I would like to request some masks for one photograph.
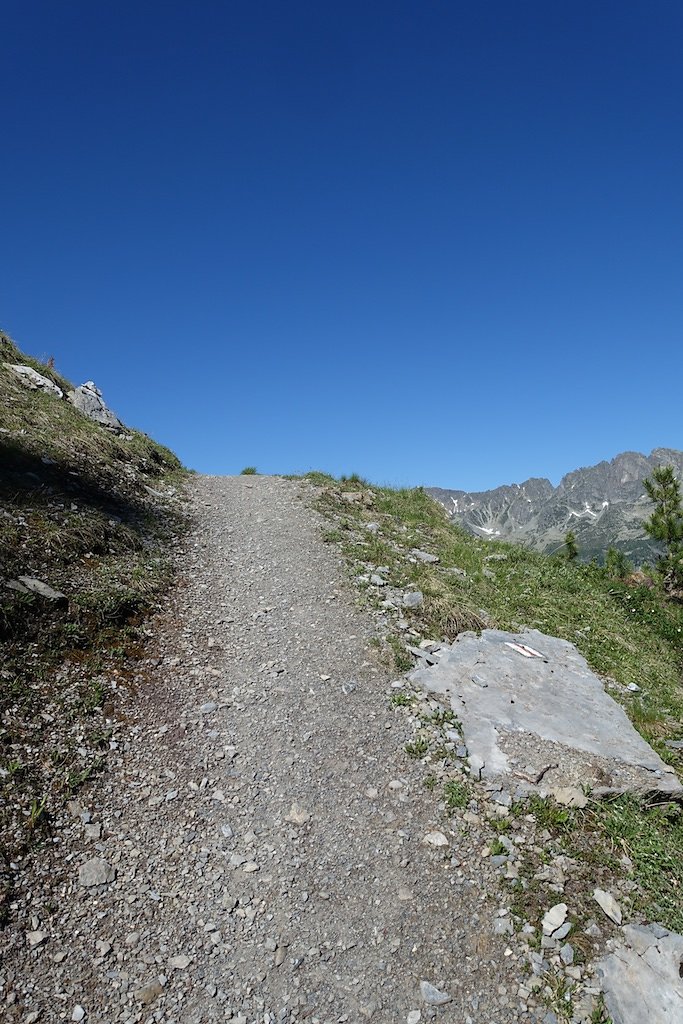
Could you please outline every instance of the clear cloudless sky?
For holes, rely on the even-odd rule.
[[[485,488],[535,475],[557,479],[565,472],[633,448],[683,447],[683,6],[679,0],[413,0],[321,2],[102,0],[5,0],[0,6],[0,240],[0,325],[34,356],[54,355],[58,368],[77,383],[94,378],[119,416],[174,448],[187,464],[203,472],[230,473],[252,463],[264,472],[358,472],[378,482]]]

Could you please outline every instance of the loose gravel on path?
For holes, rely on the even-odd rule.
[[[119,744],[103,782],[84,792],[57,826],[52,850],[43,852],[43,878],[20,872],[0,980],[7,1021],[198,1022],[396,1022],[435,1018],[445,1024],[492,1024],[535,1019],[518,1009],[519,964],[492,928],[498,898],[453,847],[425,844],[427,834],[447,830],[415,764],[404,753],[408,727],[387,701],[391,677],[372,654],[372,619],[358,609],[335,548],[324,544],[309,485],[275,478],[194,477],[190,485],[194,525],[178,551],[181,582],[166,612],[152,622],[159,661],[138,687],[132,719],[118,726]],[[442,993],[451,999],[442,1006],[429,1003]]]

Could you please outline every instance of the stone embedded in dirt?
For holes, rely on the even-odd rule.
[[[683,795],[683,788],[675,773],[636,731],[622,707],[608,695],[601,680],[572,643],[530,629],[517,634],[487,628],[479,635],[472,632],[462,633],[452,645],[441,648],[438,665],[414,669],[409,678],[430,693],[446,695],[462,727],[472,770],[485,779],[509,778],[519,788],[529,790],[545,787],[575,788],[578,781],[597,787],[608,773],[612,786],[635,792],[660,792],[669,795]]]
[[[53,381],[41,374],[31,367],[23,364],[12,364],[6,363],[5,365],[15,373],[20,379],[23,384],[33,390],[39,390],[53,395],[59,398],[63,398],[63,392]]]
[[[82,1022],[86,1016],[86,1012],[82,1006],[76,1005],[73,1010],[71,1017],[72,1022]]]
[[[683,978],[681,968],[683,961],[683,937],[657,924],[646,926],[627,925],[622,929],[621,936],[613,951],[598,961],[597,972],[601,979],[606,1007],[613,1024],[671,1024],[683,1020]]]
[[[450,995],[440,990],[426,980],[420,981],[420,990],[422,998],[427,1004],[435,1006],[444,1005],[453,999]]]
[[[186,955],[178,955],[169,959],[169,968],[184,970],[189,966],[191,959]]]
[[[307,823],[311,817],[310,813],[305,809],[301,807],[295,802],[293,803],[285,820],[298,826],[301,826]]]
[[[40,930],[33,931],[26,932],[27,945],[32,948],[35,948],[43,943],[48,938],[48,933]]]
[[[422,606],[424,602],[424,598],[421,591],[415,591],[411,592],[408,592],[403,595],[402,603],[404,608],[417,608]]]
[[[588,799],[584,792],[576,787],[555,787],[550,790],[550,795],[554,798],[556,802],[564,806],[579,808],[587,807]]]
[[[159,978],[155,980],[144,985],[133,992],[133,998],[138,1002],[144,1005],[149,1005],[163,993],[163,986]]]
[[[550,908],[543,917],[542,924],[544,934],[550,936],[557,932],[565,922],[568,909],[567,904],[563,903],[559,903]]]
[[[67,394],[67,400],[80,412],[95,422],[117,433],[123,432],[124,427],[120,420],[108,407],[102,397],[102,393],[92,381],[88,381]]]
[[[408,1013],[407,1018],[407,1024],[418,1024],[421,1020],[421,1012],[418,1010],[413,1010]]]
[[[114,868],[104,860],[100,858],[92,858],[79,868],[78,880],[81,886],[86,887],[96,886],[108,883],[114,880],[116,873]]]
[[[38,579],[26,576],[21,576],[15,581],[10,581],[7,585],[9,588],[22,593],[30,593],[61,604],[67,601],[66,596],[61,592],[51,587]]]
[[[449,842],[446,836],[441,831],[433,831],[426,834],[423,840],[423,843],[434,847],[441,847],[448,846]]]
[[[439,562],[439,558],[436,556],[420,549],[415,548],[411,549],[410,554],[416,559],[426,564],[433,564]]]
[[[201,714],[208,714],[213,712],[218,709],[218,704],[213,701],[209,701],[201,705],[200,710]]]
[[[593,897],[603,911],[615,924],[620,925],[622,920],[622,913],[619,905],[611,893],[597,887],[593,893]]]

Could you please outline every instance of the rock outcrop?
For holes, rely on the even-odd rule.
[[[103,426],[118,433],[124,430],[123,424],[102,399],[102,394],[93,381],[87,381],[83,385],[68,393],[67,397],[69,402],[84,415]]]

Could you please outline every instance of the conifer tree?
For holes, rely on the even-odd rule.
[[[647,533],[664,547],[664,553],[659,561],[659,568],[663,575],[665,588],[671,593],[683,596],[683,506],[679,481],[677,480],[672,466],[660,466],[653,471],[652,477],[643,481],[648,496],[655,506],[651,516],[643,525]]]
[[[575,534],[574,532],[570,530],[565,534],[565,556],[568,561],[572,562],[577,559],[579,552]]]

